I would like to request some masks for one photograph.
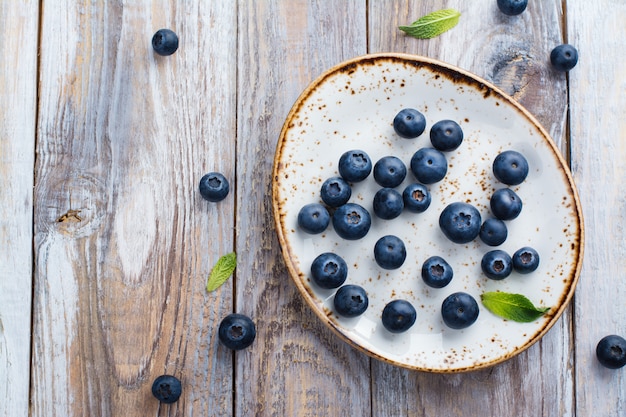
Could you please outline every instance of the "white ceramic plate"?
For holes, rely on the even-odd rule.
[[[403,367],[430,372],[456,372],[483,368],[503,361],[519,353],[541,338],[560,316],[573,294],[580,270],[583,250],[583,230],[581,208],[568,168],[547,133],[527,111],[495,87],[471,74],[443,63],[422,57],[398,54],[377,54],[357,58],[338,65],[319,77],[300,96],[286,119],[276,150],[273,175],[273,204],[278,236],[288,270],[301,293],[318,316],[344,339],[372,356]],[[451,119],[459,123],[464,132],[464,141],[458,149],[446,154],[449,166],[447,175],[441,182],[429,185],[433,201],[426,212],[419,214],[406,212],[394,220],[378,220],[372,209],[373,194],[380,188],[371,176],[363,182],[354,184],[351,201],[363,205],[372,215],[372,227],[365,238],[353,242],[340,238],[330,226],[323,234],[315,235],[306,234],[297,226],[297,214],[304,204],[321,201],[319,188],[325,179],[338,175],[338,159],[343,152],[358,148],[369,154],[373,164],[383,156],[396,155],[407,165],[408,174],[399,191],[415,179],[409,168],[410,157],[421,147],[430,147],[429,128],[441,119]],[[483,219],[490,217],[489,198],[493,191],[504,186],[494,178],[491,169],[493,159],[500,152],[509,149],[520,151],[529,161],[530,173],[522,184],[512,187],[524,201],[523,210],[518,218],[507,222],[509,237],[499,248],[512,255],[521,246],[532,246],[539,252],[541,262],[538,270],[526,276],[514,272],[504,281],[486,279],[480,268],[481,255],[492,249],[478,239],[468,244],[455,244],[445,238],[438,226],[439,214],[446,204],[456,201],[466,201],[478,208]],[[349,267],[347,283],[362,285],[369,295],[369,308],[361,317],[348,319],[338,316],[333,309],[334,290],[322,290],[310,279],[310,265],[316,256],[326,251],[335,252],[345,259]],[[551,307],[550,312],[532,323],[519,323],[505,320],[490,313],[480,302],[480,294],[488,291],[500,291],[523,294],[537,306]],[[441,303],[446,296],[458,290],[475,296],[481,311],[476,322],[464,331],[446,328],[441,317]],[[387,302],[400,298],[410,301],[417,310],[417,322],[406,333],[392,334],[381,325],[381,313]],[[377,239],[388,233],[401,237],[407,248],[407,259],[400,269],[390,271],[379,268],[373,257],[373,248]],[[454,278],[449,285],[441,289],[430,288],[423,283],[420,273],[423,261],[431,255],[441,255],[453,266]],[[416,139],[403,139],[395,134],[392,122],[398,112],[407,106],[421,111],[427,119],[426,132]]]

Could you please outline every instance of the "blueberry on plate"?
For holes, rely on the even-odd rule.
[[[199,182],[199,190],[202,197],[211,202],[218,202],[224,199],[229,194],[229,183],[222,173],[215,172],[211,172],[204,175]]]
[[[442,231],[447,238],[453,242],[460,244],[467,243],[475,239],[479,234],[481,226],[481,216],[479,212],[475,207],[468,203],[462,202],[454,202],[445,207],[441,213],[439,219],[439,224]]]
[[[535,249],[530,247],[524,247],[519,249],[514,253],[512,257],[512,261],[513,269],[519,273],[523,274],[527,274],[532,272],[536,270],[539,265],[540,259],[539,255]]]
[[[396,236],[391,235],[387,235],[380,238],[376,243],[374,249],[374,255],[376,263],[382,268],[387,269],[397,269],[403,264],[406,258],[406,249],[402,240]]]
[[[609,335],[602,338],[597,345],[596,350],[596,355],[599,362],[605,367],[611,369],[618,369],[626,365],[626,339],[618,335]]]
[[[552,65],[556,70],[563,71],[568,71],[575,67],[578,61],[578,52],[576,48],[571,45],[567,44],[563,44],[556,47],[551,51],[550,56],[550,60]]]
[[[164,56],[168,56],[173,54],[178,48],[179,42],[178,37],[175,32],[169,29],[160,29],[153,35],[152,40],[152,46],[155,52],[160,55]]]
[[[453,329],[463,329],[469,327],[477,320],[479,313],[479,308],[477,302],[471,295],[464,292],[457,292],[446,297],[442,303],[441,312],[444,323],[449,327]]]
[[[351,284],[345,285],[339,288],[335,294],[333,301],[335,311],[340,315],[344,317],[356,317],[364,313],[367,309],[369,303],[367,293],[361,286]]]
[[[483,243],[490,246],[498,246],[505,242],[507,238],[508,234],[507,226],[502,220],[495,218],[489,218],[484,221],[480,229],[479,236]]]
[[[402,196],[403,196],[404,206],[408,211],[415,213],[421,213],[427,210],[431,203],[431,195],[428,189],[425,185],[418,183],[414,183],[408,185],[404,190]]]
[[[366,236],[371,226],[371,217],[368,211],[360,205],[355,203],[348,203],[337,208],[333,214],[332,218],[332,222],[335,232],[344,239],[349,240],[357,240]]]
[[[328,226],[330,222],[330,215],[327,209],[322,204],[316,203],[311,203],[302,207],[298,214],[297,220],[300,228],[307,233],[312,234],[318,234],[323,232]]]
[[[508,188],[504,188],[494,191],[490,200],[490,205],[492,213],[500,220],[512,220],[518,217],[521,212],[523,204],[521,198],[512,190]]]
[[[390,333],[401,333],[407,331],[415,323],[417,314],[415,309],[411,303],[405,300],[398,299],[390,302],[384,307],[382,314],[382,324]]]
[[[394,188],[401,184],[406,177],[407,171],[405,164],[398,158],[394,156],[385,156],[376,162],[373,169],[373,175],[376,182],[383,187]]]
[[[452,120],[440,120],[431,127],[430,134],[430,139],[433,147],[443,152],[453,151],[459,147],[463,140],[463,131],[459,124]]]
[[[481,261],[481,268],[484,274],[489,278],[493,280],[501,280],[509,276],[513,269],[511,257],[503,250],[493,250],[484,254]]]
[[[351,186],[341,177],[331,177],[323,182],[320,192],[321,198],[325,204],[331,207],[338,207],[348,202],[351,196],[352,192]]]
[[[426,120],[423,114],[416,110],[411,108],[405,108],[398,113],[394,118],[393,123],[394,130],[400,137],[408,139],[415,138],[422,134],[424,132],[426,125]]]
[[[151,390],[154,397],[163,403],[170,404],[176,402],[180,397],[182,393],[182,385],[179,379],[171,375],[161,375],[154,380]]]
[[[325,252],[317,256],[312,263],[311,268],[311,275],[314,282],[320,287],[326,289],[331,289],[340,287],[346,280],[348,272],[348,268],[346,262],[337,254],[329,252]]]
[[[492,169],[495,177],[504,184],[511,185],[517,185],[522,183],[527,177],[529,170],[529,166],[527,160],[521,153],[512,150],[508,150],[497,155],[493,162]]]
[[[431,184],[442,180],[446,175],[448,167],[446,158],[444,154],[438,150],[433,148],[423,148],[415,152],[411,159],[410,164],[411,170],[418,181],[424,184]]]
[[[404,207],[404,203],[402,195],[399,192],[392,188],[382,188],[375,193],[373,201],[373,210],[377,217],[386,220],[394,219],[400,215]]]
[[[497,0],[497,5],[501,12],[506,15],[510,16],[519,15],[525,10],[527,6],[528,0]]]
[[[443,288],[449,284],[453,277],[453,269],[442,257],[436,256],[431,256],[422,264],[421,274],[423,281],[429,286],[433,288]]]
[[[251,345],[255,339],[256,335],[256,328],[254,322],[248,317],[242,314],[232,313],[224,318],[219,325],[218,336],[221,343],[231,350],[239,350],[244,349]]]
[[[370,158],[367,153],[361,150],[350,150],[341,155],[338,166],[339,173],[347,182],[359,182],[365,180],[371,172],[372,168],[372,163]]]

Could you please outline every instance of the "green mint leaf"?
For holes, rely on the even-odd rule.
[[[535,307],[531,301],[525,295],[500,292],[486,292],[481,295],[481,300],[484,306],[492,313],[502,318],[518,322],[531,322],[537,319],[551,308]]]
[[[399,26],[398,28],[411,36],[420,39],[427,39],[435,37],[447,31],[457,25],[461,14],[460,12],[454,9],[443,9],[438,11],[433,12],[422,17],[408,26]]]
[[[210,275],[209,275],[206,288],[210,292],[214,291],[226,282],[232,274],[236,267],[237,262],[235,253],[233,252],[220,257],[211,271]]]

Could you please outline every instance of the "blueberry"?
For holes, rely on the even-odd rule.
[[[427,210],[431,203],[431,195],[427,187],[419,183],[414,183],[408,185],[404,190],[402,196],[403,196],[404,206],[408,211],[415,213],[421,213]]]
[[[442,231],[447,238],[453,242],[461,244],[470,242],[478,236],[481,226],[481,216],[478,210],[473,206],[467,203],[461,202],[454,202],[445,207],[439,218],[439,224]]]
[[[507,226],[502,220],[494,218],[489,218],[484,221],[479,232],[479,236],[483,243],[490,246],[498,246],[505,242],[507,238],[508,234]]]
[[[463,329],[469,327],[477,320],[479,313],[479,308],[475,299],[469,294],[462,292],[457,292],[446,297],[442,303],[441,312],[444,323],[449,327],[453,329]]]
[[[176,402],[180,397],[182,393],[182,388],[181,381],[177,378],[171,375],[161,375],[155,379],[152,385],[152,393],[160,402],[168,404]]]
[[[300,228],[307,233],[312,234],[318,234],[323,232],[328,226],[330,222],[330,215],[327,209],[322,204],[316,203],[311,203],[302,207],[298,214],[297,220]]]
[[[540,260],[539,255],[536,250],[530,247],[523,247],[516,251],[512,257],[512,262],[514,270],[522,274],[526,274],[530,273],[534,271],[538,268]]]
[[[596,350],[596,355],[599,362],[607,368],[616,369],[623,367],[626,363],[626,339],[617,335],[609,335],[602,338],[597,345]]]
[[[202,197],[211,202],[218,202],[224,199],[229,194],[229,184],[226,178],[221,173],[215,172],[211,172],[204,175],[199,182],[199,190]]]
[[[256,328],[254,322],[248,317],[242,314],[232,313],[224,318],[219,325],[218,334],[219,339],[223,345],[232,350],[239,350],[244,349],[251,345],[255,339],[256,335]]]
[[[436,183],[444,178],[447,172],[448,167],[446,158],[442,152],[433,148],[422,148],[413,155],[410,162],[410,166],[411,170],[419,182],[426,184]]]
[[[373,210],[377,217],[382,219],[389,220],[397,217],[401,214],[404,207],[404,203],[402,195],[397,190],[390,188],[382,188],[376,192],[373,201]]]
[[[521,153],[512,150],[508,150],[497,155],[493,162],[492,169],[495,177],[504,184],[511,185],[517,185],[522,183],[527,177],[529,170],[529,166],[527,160]]]
[[[387,235],[380,238],[376,243],[374,249],[374,255],[376,263],[382,268],[387,269],[397,269],[403,264],[406,258],[406,249],[402,240],[395,236],[391,235]]]
[[[416,110],[411,108],[407,108],[400,111],[395,117],[393,121],[393,126],[395,131],[400,137],[409,139],[418,137],[420,135],[424,132],[426,125],[426,120],[423,114]]]
[[[322,185],[320,193],[323,201],[330,207],[338,207],[348,202],[351,196],[352,192],[350,185],[341,177],[333,177],[326,180]]]
[[[504,251],[500,250],[493,250],[484,254],[481,261],[481,268],[484,274],[489,278],[493,280],[500,280],[504,279],[510,275],[513,269],[511,257]]]
[[[168,56],[173,54],[178,48],[179,41],[176,33],[169,29],[160,29],[153,35],[152,40],[152,46],[155,52],[160,55],[164,56]]]
[[[462,128],[455,122],[451,120],[440,120],[431,127],[430,134],[430,139],[433,147],[443,152],[452,151],[458,148],[462,142],[464,137]]]
[[[528,0],[497,0],[497,5],[501,12],[509,16],[519,15],[525,10],[527,6]]]
[[[492,213],[500,220],[512,220],[518,217],[521,212],[523,204],[521,198],[512,190],[508,188],[503,188],[495,191],[490,200],[490,205]]]
[[[373,170],[373,175],[376,182],[383,187],[394,188],[401,184],[406,177],[407,171],[405,164],[398,158],[394,156],[385,156],[375,163]]]
[[[355,203],[348,203],[336,209],[332,217],[332,221],[335,232],[341,237],[348,240],[355,240],[363,238],[369,231],[371,224],[371,217],[368,211],[363,207]]]
[[[429,286],[433,288],[443,288],[449,284],[453,277],[453,269],[444,259],[438,256],[432,256],[423,263],[421,271],[421,275],[424,282]]]
[[[333,302],[336,312],[340,315],[346,317],[356,317],[364,313],[367,309],[369,303],[367,293],[361,286],[349,284],[351,285],[345,285],[338,289],[334,297]]]
[[[401,333],[407,331],[415,323],[417,314],[415,309],[409,301],[397,299],[390,302],[384,307],[382,314],[382,324],[390,333]]]
[[[563,44],[556,47],[551,51],[550,55],[550,59],[552,66],[556,69],[560,71],[568,71],[575,67],[578,61],[578,52],[576,48],[571,45],[567,44]]]
[[[372,163],[367,153],[361,150],[352,150],[344,153],[340,158],[338,168],[340,174],[346,181],[353,182],[360,182],[367,178],[371,172],[372,168]]]
[[[327,252],[321,254],[314,259],[311,266],[311,273],[313,280],[320,288],[331,289],[340,287],[345,281],[347,277],[348,269],[346,262],[338,254]]]

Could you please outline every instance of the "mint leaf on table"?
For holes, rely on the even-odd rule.
[[[492,313],[502,318],[518,322],[531,322],[537,319],[547,312],[551,308],[539,307],[535,307],[531,301],[525,295],[500,292],[486,292],[481,295],[481,300],[484,306]]]
[[[399,26],[398,28],[406,33],[406,34],[419,39],[427,39],[435,37],[447,31],[457,25],[461,14],[460,12],[454,9],[443,9],[428,14],[422,17],[408,26]]]
[[[236,259],[236,255],[234,252],[222,256],[218,260],[211,271],[210,275],[209,275],[206,288],[210,292],[214,291],[226,282],[232,274],[236,267],[237,260]]]

